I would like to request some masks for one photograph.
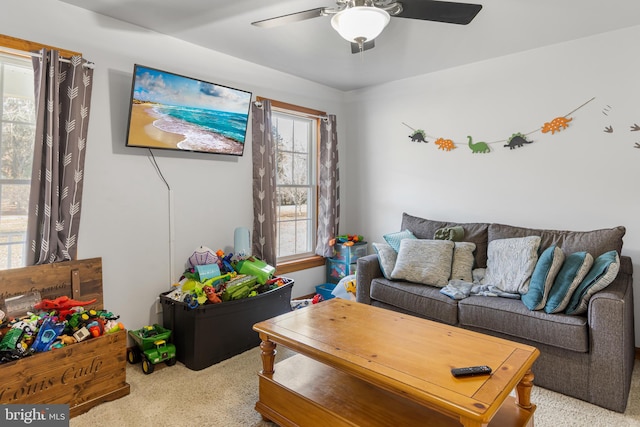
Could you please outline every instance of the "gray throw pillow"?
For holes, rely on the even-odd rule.
[[[450,276],[453,256],[454,242],[446,240],[429,240],[405,239],[401,241],[395,267],[391,275],[391,279],[403,280],[440,287],[446,286]]]
[[[432,239],[438,229],[449,227],[460,226],[464,229],[464,240],[468,242],[472,242],[476,244],[475,259],[475,265],[479,268],[485,268],[487,264],[488,223],[461,223],[431,220],[410,215],[411,214],[403,213],[401,227],[402,230],[409,230],[419,239]]]
[[[462,280],[468,282],[473,282],[472,272],[474,263],[474,256],[473,252],[477,246],[471,242],[454,242],[454,249],[450,280]]]
[[[372,245],[377,254],[381,270],[385,278],[391,279],[391,274],[395,266],[397,257],[397,252],[389,244],[383,243],[372,243]]]
[[[538,259],[537,251],[540,244],[540,236],[528,236],[530,237],[501,239],[490,241],[488,247],[487,269],[482,284],[495,286],[504,292],[526,294],[528,290],[529,281]]]

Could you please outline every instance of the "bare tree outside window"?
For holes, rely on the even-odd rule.
[[[277,249],[278,259],[289,259],[313,253],[315,247],[316,201],[316,173],[317,119],[280,112],[273,112],[273,134],[276,140],[277,204]]]
[[[0,91],[2,95],[2,102],[0,108],[0,269],[20,267],[25,265],[25,245],[27,221],[27,215],[35,133],[35,104],[33,86],[33,69],[29,58],[0,55]]]

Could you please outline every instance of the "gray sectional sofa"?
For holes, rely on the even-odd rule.
[[[357,301],[523,343],[537,347],[541,353],[533,368],[536,385],[618,412],[624,412],[627,404],[635,353],[632,263],[630,257],[621,255],[624,227],[581,232],[553,230],[539,230],[493,223],[456,223],[424,219],[404,213],[400,230],[409,230],[417,239],[433,239],[437,231],[461,225],[464,232],[464,241],[475,243],[473,268],[486,268],[489,243],[494,240],[530,236],[540,236],[539,252],[555,244],[566,254],[584,250],[596,257],[606,252],[615,250],[619,255],[619,269],[614,281],[590,297],[586,313],[575,315],[560,313],[550,314],[542,310],[531,310],[519,299],[473,295],[460,299],[454,299],[442,293],[439,287],[384,277],[377,253],[357,259]]]

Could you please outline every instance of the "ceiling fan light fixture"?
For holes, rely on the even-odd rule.
[[[370,41],[379,36],[390,20],[390,14],[382,9],[376,7],[366,6],[355,6],[343,10],[335,14],[331,20],[332,27],[345,39],[350,42],[361,43],[365,41]]]

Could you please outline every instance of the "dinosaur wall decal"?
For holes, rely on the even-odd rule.
[[[471,149],[473,153],[487,153],[491,151],[487,143],[485,142],[481,142],[473,143],[472,137],[471,136],[467,136],[468,140],[468,145],[470,149]]]
[[[525,144],[529,144],[533,142],[526,139],[526,136],[520,133],[515,133],[509,138],[507,144],[503,146],[505,147],[509,147],[509,149],[512,149],[521,147]]]

